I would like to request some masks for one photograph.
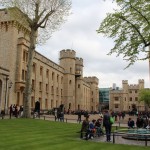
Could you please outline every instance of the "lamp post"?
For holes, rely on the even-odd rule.
[[[6,76],[6,83],[5,96],[4,109],[5,114],[6,113],[7,107],[7,91],[8,87],[6,86],[8,86],[8,82],[9,78],[10,77]]]
[[[9,102],[10,94],[10,90],[12,86],[13,83],[10,81],[8,85],[8,96],[7,105],[7,109],[9,106]]]

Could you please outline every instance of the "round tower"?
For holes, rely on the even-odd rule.
[[[78,77],[83,77],[83,59],[81,58],[76,57],[75,68],[75,76]]]
[[[75,56],[76,58],[76,52],[74,50],[66,49],[68,50],[64,50],[60,51],[60,66],[64,68],[64,72],[63,87],[64,87],[63,94],[64,99],[63,100],[64,106],[66,110],[75,110],[75,67],[76,61]]]

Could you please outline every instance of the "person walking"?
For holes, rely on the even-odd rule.
[[[112,123],[110,121],[110,114],[108,110],[106,110],[103,117],[103,126],[105,127],[106,137],[106,142],[111,142],[111,131]]]

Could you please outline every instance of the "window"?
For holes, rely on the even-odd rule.
[[[22,79],[24,82],[24,70],[22,70]]]
[[[52,80],[54,80],[54,72],[52,72]]]
[[[119,100],[119,97],[116,97],[114,98],[116,102],[117,101]]]
[[[45,99],[45,109],[48,109],[48,101],[49,100]]]
[[[36,88],[35,87],[35,82],[32,78],[32,89]]]
[[[138,101],[138,97],[135,97],[135,101]]]
[[[32,69],[34,74],[35,72],[35,64],[33,64],[33,68]]]
[[[48,84],[46,84],[46,92],[48,92]]]
[[[40,67],[40,74],[42,77],[43,71],[43,67]]]
[[[25,71],[25,80],[26,82],[27,75],[27,71]]]
[[[115,104],[115,108],[119,108],[119,105],[117,104]]]
[[[132,97],[130,97],[130,101],[132,101]]]
[[[135,93],[137,93],[137,90],[135,90]]]
[[[50,77],[49,76],[49,70],[47,68],[46,74],[46,78]]]
[[[129,92],[130,93],[132,93],[131,89]]]
[[[26,62],[28,61],[28,52],[25,50],[23,50],[23,61]]]
[[[54,94],[54,87],[52,85],[51,89],[51,93]]]
[[[72,73],[72,68],[70,68],[70,73]]]
[[[69,83],[71,86],[72,81],[70,79]]]
[[[32,95],[31,100],[31,108],[35,107],[34,106],[34,102],[35,103],[34,101],[34,97]]]
[[[39,82],[39,90],[42,91],[42,82]]]
[[[57,75],[57,82],[59,82],[59,75]]]
[[[59,91],[57,86],[56,91],[56,95],[59,95]]]
[[[78,84],[78,88],[80,88],[80,84]]]
[[[61,77],[61,85],[63,82],[63,77]]]

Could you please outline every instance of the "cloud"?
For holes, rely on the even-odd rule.
[[[56,31],[52,36],[46,43],[45,45],[39,46],[38,45],[37,50],[42,54],[58,64],[60,50],[65,49],[75,49],[77,57],[83,58],[84,62],[84,76],[97,76],[99,79],[99,87],[111,87],[114,82],[119,86],[122,87],[122,80],[129,80],[128,82],[132,84],[137,84],[139,79],[145,79],[145,87],[149,87],[149,71],[148,61],[138,62],[129,68],[124,70],[124,69],[128,64],[122,57],[118,57],[114,54],[115,55],[108,56],[107,54],[114,45],[112,39],[108,39],[97,33],[96,30],[98,29],[101,22],[106,16],[107,13],[113,11],[113,8],[116,8],[116,4],[109,0],[104,2],[103,0],[72,0],[73,4],[72,11],[72,15],[69,16],[67,22],[61,26],[60,30]]]

